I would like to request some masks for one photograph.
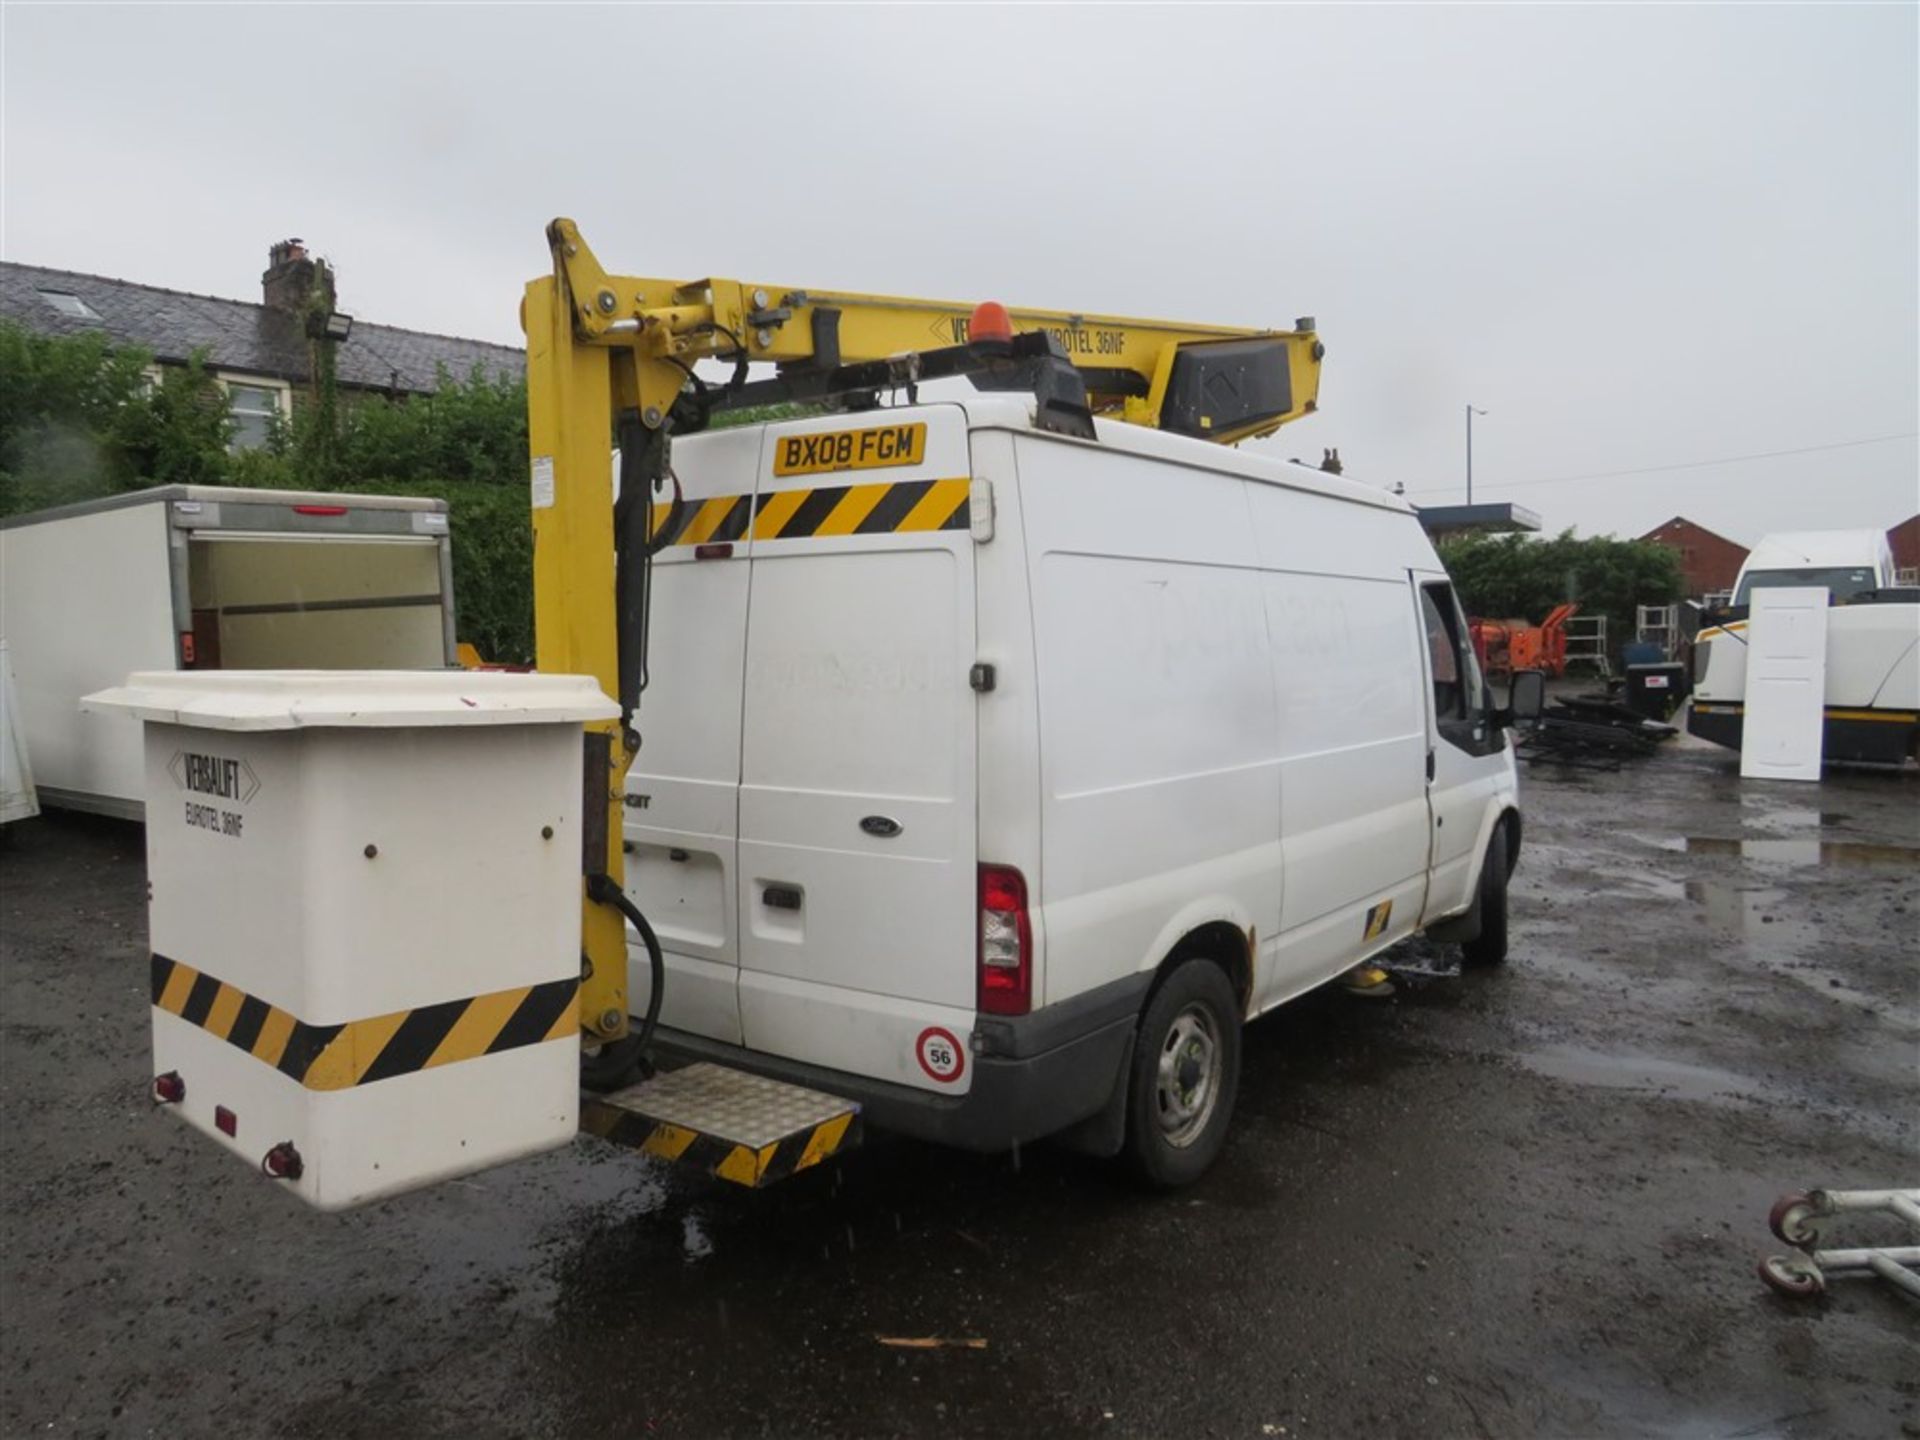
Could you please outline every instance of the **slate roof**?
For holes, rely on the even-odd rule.
[[[261,304],[197,295],[110,278],[0,261],[0,316],[35,332],[56,334],[103,333],[114,342],[147,348],[161,361],[184,362],[195,350],[204,349],[213,368],[263,375],[303,384],[309,377],[309,345],[297,317]],[[525,359],[520,348],[366,323],[356,317],[348,340],[338,347],[336,375],[341,386],[425,393],[435,389],[437,369],[442,366],[456,379],[465,380],[477,363],[489,377],[521,378]],[[100,318],[83,320],[58,313],[40,296],[42,290],[78,296]]]

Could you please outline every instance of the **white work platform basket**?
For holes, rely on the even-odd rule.
[[[588,677],[478,672],[206,672],[143,672],[83,703],[133,713],[144,725],[155,1100],[322,1209],[348,1206],[564,1143],[577,1131],[584,722],[615,718],[619,710]]]

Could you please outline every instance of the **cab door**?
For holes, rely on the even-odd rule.
[[[1483,817],[1499,792],[1505,767],[1505,734],[1488,719],[1487,693],[1468,635],[1466,620],[1450,582],[1443,576],[1412,571],[1411,577],[1422,635],[1427,683],[1427,794],[1429,818],[1428,886],[1422,924],[1465,910],[1471,902]]]

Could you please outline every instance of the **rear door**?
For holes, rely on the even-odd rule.
[[[657,523],[671,540],[655,556],[650,609],[648,684],[636,719],[643,743],[628,776],[624,828],[627,892],[658,934],[668,967],[661,1023],[729,1043],[739,1043],[737,882],[742,680],[745,656],[750,542],[746,529],[762,440],[761,429],[749,427],[701,436],[675,446],[674,465],[683,501],[677,517],[666,505],[656,506]],[[635,1013],[643,1012],[651,985],[646,956],[630,933],[629,993]]]
[[[975,720],[968,671],[975,657],[974,560],[969,525],[970,449],[963,410],[937,406],[799,422],[768,429],[755,508],[742,727],[738,887],[741,1019],[745,1043],[756,1050],[901,1084],[956,1094],[971,1086],[967,1044],[974,1011],[976,922]]]

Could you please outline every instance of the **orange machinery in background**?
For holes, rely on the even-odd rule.
[[[1493,620],[1474,617],[1468,621],[1471,640],[1482,669],[1489,678],[1503,678],[1519,670],[1538,669],[1555,678],[1564,675],[1566,664],[1566,623],[1579,609],[1578,603],[1566,603],[1555,607],[1537,627],[1519,619]]]

